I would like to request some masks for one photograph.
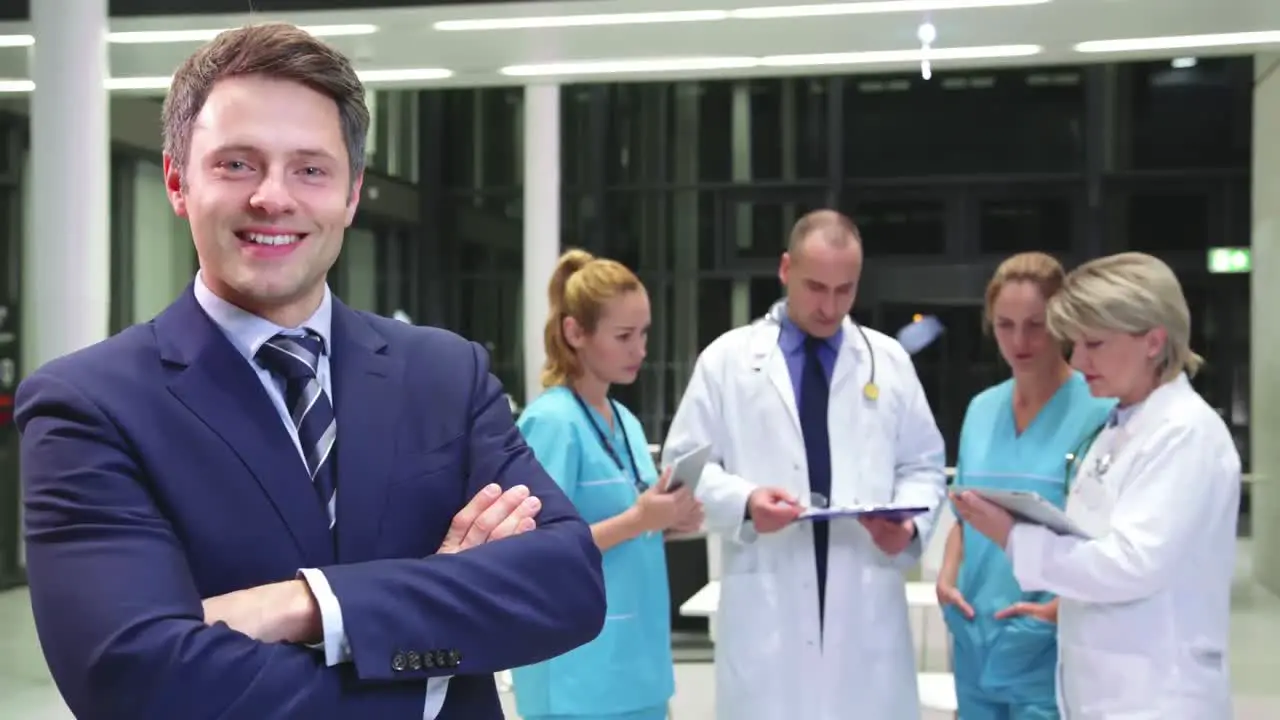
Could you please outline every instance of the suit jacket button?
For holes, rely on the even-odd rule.
[[[450,663],[450,667],[458,667],[462,660],[462,656],[460,652],[456,649],[450,651],[449,656]]]
[[[436,668],[446,668],[450,667],[448,654],[443,650],[434,650],[434,663]]]
[[[404,671],[408,664],[408,660],[404,652],[396,652],[392,659],[392,669],[396,672]]]
[[[432,652],[428,650],[423,652],[421,657],[423,668],[429,670],[435,668],[434,656]]]
[[[419,653],[415,651],[411,651],[407,653],[408,668],[416,671],[422,669],[422,659]]]

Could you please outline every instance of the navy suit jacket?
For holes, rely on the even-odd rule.
[[[427,678],[453,674],[441,719],[498,720],[502,717],[492,672],[552,658],[597,637],[606,610],[600,557],[589,529],[523,442],[482,348],[451,333],[361,313],[334,301],[331,364],[338,427],[336,543],[289,434],[253,370],[188,291],[156,319],[41,367],[17,391],[28,574],[38,636],[53,676],[70,709],[81,719],[314,718],[421,719]],[[260,643],[224,625],[205,626],[201,599],[291,578],[308,566],[322,569],[339,601],[354,661],[327,668],[318,651],[296,645]],[[453,517],[486,483],[525,484],[543,503],[535,531],[452,555],[435,555]]]

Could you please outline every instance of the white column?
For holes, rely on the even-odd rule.
[[[1251,509],[1253,568],[1256,579],[1273,592],[1280,593],[1280,444],[1275,441],[1280,428],[1280,333],[1276,332],[1275,308],[1280,301],[1280,221],[1280,154],[1280,74],[1275,71],[1280,54],[1257,55],[1255,62],[1256,83],[1254,93],[1252,207],[1251,391],[1250,446],[1253,481],[1251,488]]]
[[[525,405],[533,401],[541,391],[539,379],[545,356],[543,334],[549,308],[546,290],[560,253],[561,154],[560,149],[560,88],[556,85],[529,85],[524,90],[523,187],[523,244],[522,321],[525,389]]]
[[[29,230],[23,249],[22,304],[24,370],[28,373],[47,361],[106,338],[109,329],[110,235],[109,210],[109,99],[105,84],[108,74],[106,35],[108,28],[107,0],[63,0],[30,3],[35,42],[32,52],[31,145],[31,198]]]

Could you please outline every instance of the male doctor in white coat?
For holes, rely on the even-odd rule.
[[[835,211],[810,212],[795,225],[778,272],[788,296],[766,318],[722,335],[701,353],[662,450],[664,464],[706,443],[714,447],[695,492],[705,508],[708,529],[722,540],[721,592],[716,621],[716,692],[718,720],[915,720],[919,715],[914,656],[902,572],[918,560],[945,495],[944,445],[909,356],[895,339],[854,324],[849,317],[862,268],[861,240],[852,221]],[[931,512],[906,521],[837,519],[830,522],[796,521],[805,505],[821,505],[824,498],[832,505],[897,502],[929,507]]]

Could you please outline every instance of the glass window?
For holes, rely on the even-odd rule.
[[[1075,226],[1074,207],[1070,197],[1061,195],[1039,196],[1030,193],[1026,197],[981,198],[977,200],[979,246],[982,253],[1006,255],[1025,251],[1066,252],[1071,249]]]
[[[723,226],[727,257],[776,260],[785,249],[793,226],[803,215],[826,206],[826,193],[821,190],[800,190],[787,192],[735,192],[726,194],[723,206]]]
[[[1164,192],[1143,190],[1135,192],[1128,197],[1127,220],[1127,232],[1129,249],[1155,253],[1187,251],[1202,251],[1213,245],[1210,200],[1210,196],[1203,192],[1172,190]]]
[[[870,196],[847,204],[863,238],[866,256],[907,255],[940,255],[946,252],[947,237],[946,203],[941,199],[880,197]]]
[[[482,88],[476,89],[433,91],[444,93],[442,129],[447,140],[444,144],[445,154],[441,160],[444,186],[451,189],[483,190],[522,186],[523,106],[523,90],[519,88]]]
[[[1225,58],[1199,58],[1193,66],[1174,68],[1168,60],[1122,65],[1127,74],[1129,97],[1121,99],[1128,104],[1131,120],[1128,135],[1131,146],[1131,166],[1136,169],[1206,168],[1249,167],[1251,154],[1253,71],[1253,57],[1246,56]]]
[[[641,272],[675,273],[688,274],[715,267],[717,197],[712,192],[690,189],[661,191],[615,190],[607,193],[605,203],[608,211],[600,217],[605,243],[603,253]]]
[[[939,73],[926,82],[919,75],[857,76],[844,82],[845,174],[851,177],[906,177],[985,173],[1067,172],[1083,168],[1082,126],[1084,109],[1084,92],[1080,71],[1072,67]]]
[[[607,181],[611,187],[631,187],[688,186],[703,182],[729,181],[731,165],[731,133],[727,132],[732,116],[732,90],[729,82],[688,82],[671,83],[629,83],[608,86],[608,110]]]

